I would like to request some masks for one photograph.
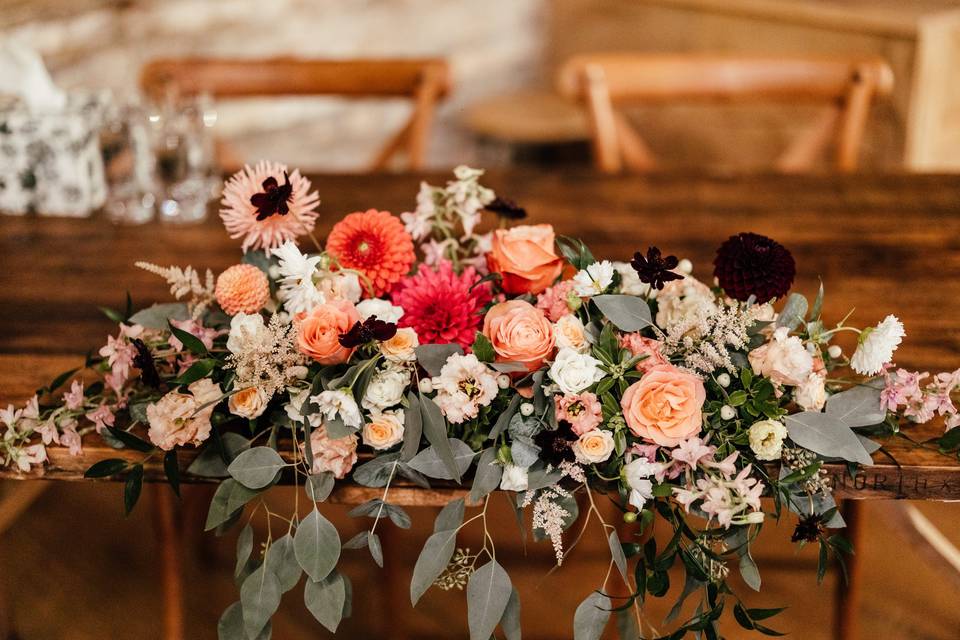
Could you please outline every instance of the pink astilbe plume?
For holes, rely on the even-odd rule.
[[[393,303],[405,309],[398,326],[414,328],[422,344],[431,343],[443,344],[456,343],[465,348],[469,347],[473,342],[482,318],[481,313],[483,308],[492,298],[487,282],[474,286],[480,278],[474,267],[468,267],[459,275],[455,273],[450,262],[443,260],[434,268],[422,264],[417,273],[400,281],[392,293]]]
[[[242,248],[245,252],[251,249],[273,249],[287,241],[309,233],[313,230],[318,213],[314,210],[320,202],[316,191],[311,192],[311,183],[296,170],[289,173],[286,165],[262,160],[252,168],[248,165],[229,179],[224,188],[221,204],[220,216],[231,238],[243,238]]]

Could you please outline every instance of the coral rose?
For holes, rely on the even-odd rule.
[[[562,259],[555,254],[554,247],[555,234],[550,224],[516,226],[509,229],[499,229],[494,232],[491,251],[487,255],[488,266],[491,271],[502,275],[502,287],[507,293],[514,294],[530,293],[537,294],[543,291],[556,280],[562,270]]]
[[[649,369],[640,380],[629,387],[624,394],[621,403],[627,425],[634,435],[662,446],[674,447],[682,441],[699,433],[702,428],[702,407],[707,396],[701,379],[695,375],[681,370],[671,365],[662,365]]]
[[[513,300],[494,305],[488,312],[484,319],[482,332],[490,341],[496,353],[497,362],[507,361],[520,363],[526,366],[529,371],[534,371],[552,354],[554,347],[553,328],[542,311],[527,302],[519,300]]]
[[[343,347],[339,342],[339,336],[349,330],[360,318],[359,313],[351,302],[343,300],[334,300],[315,307],[298,322],[298,346],[300,351],[317,362],[326,365],[344,363],[351,357],[353,350]]]

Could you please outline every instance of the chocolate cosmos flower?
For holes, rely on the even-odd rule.
[[[290,182],[288,173],[284,171],[285,184],[279,185],[277,179],[271,176],[262,182],[264,192],[254,194],[250,199],[251,204],[257,208],[257,220],[262,221],[275,214],[286,215],[289,211],[288,203],[292,195],[292,186]]]
[[[517,204],[515,201],[504,198],[496,197],[493,201],[486,205],[485,209],[494,213],[502,218],[517,220],[523,219],[527,217],[527,213],[525,209]]]
[[[340,344],[345,348],[354,348],[375,340],[380,341],[385,341],[394,337],[397,332],[397,325],[377,319],[376,316],[371,316],[362,322],[357,321],[349,331],[340,335],[338,339]]]
[[[577,438],[568,424],[561,423],[556,430],[544,430],[534,435],[534,442],[541,450],[541,458],[546,462],[556,467],[565,461],[573,462],[576,457],[572,447]]]
[[[806,541],[807,542],[816,542],[824,530],[823,516],[820,514],[814,514],[800,519],[791,538],[792,542]]]
[[[133,361],[134,366],[140,370],[140,379],[147,385],[154,388],[159,387],[161,382],[152,354],[146,344],[141,339],[132,339],[132,343],[136,349],[137,353]]]
[[[630,264],[636,270],[641,281],[659,290],[663,288],[666,282],[681,279],[685,276],[672,271],[679,265],[678,257],[672,256],[662,257],[658,247],[649,247],[645,258],[641,252],[636,252]]]

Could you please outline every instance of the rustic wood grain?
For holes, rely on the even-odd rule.
[[[694,261],[696,275],[709,281],[713,251],[728,235],[746,230],[767,234],[786,245],[796,257],[799,274],[794,289],[813,297],[821,277],[826,288],[825,319],[838,320],[854,307],[853,324],[869,325],[894,312],[905,322],[908,335],[897,354],[898,364],[912,368],[949,371],[960,365],[960,177],[910,175],[721,177],[665,174],[641,177],[601,177],[586,173],[491,173],[484,182],[528,208],[531,222],[551,222],[561,234],[581,236],[598,256],[622,260],[651,244]],[[170,299],[164,282],[132,266],[135,260],[209,268],[217,272],[239,260],[240,253],[213,215],[205,224],[192,227],[113,227],[100,217],[86,220],[0,218],[0,403],[21,401],[59,372],[81,364],[85,351],[98,348],[115,328],[97,309],[98,305],[120,307],[129,289],[138,307]],[[955,460],[896,438],[885,446],[900,466],[878,453],[876,465],[850,478],[840,466],[830,470],[840,497],[862,498],[960,499],[960,464]],[[448,174],[367,176],[317,175],[313,181],[323,200],[317,234],[321,238],[343,214],[373,206],[398,213],[413,208],[420,179],[442,184]],[[88,446],[83,457],[70,459],[64,450],[50,449],[52,464],[40,473],[46,478],[76,478],[99,457],[118,453]],[[340,491],[345,502],[365,498],[365,488],[351,487]],[[920,440],[937,435],[937,426],[911,431]],[[411,488],[409,500],[431,499]]]

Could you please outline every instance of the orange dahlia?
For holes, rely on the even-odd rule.
[[[269,282],[265,273],[255,266],[248,264],[238,264],[227,269],[218,277],[215,288],[215,295],[218,303],[225,312],[231,316],[239,313],[252,314],[262,309],[268,303],[270,296]]]
[[[371,209],[365,212],[357,212],[349,214],[334,226],[327,239],[326,250],[337,262],[340,268],[356,270],[365,276],[362,283],[368,296],[377,297],[388,291],[408,273],[416,259],[411,235],[406,231],[401,221],[388,212]]]

